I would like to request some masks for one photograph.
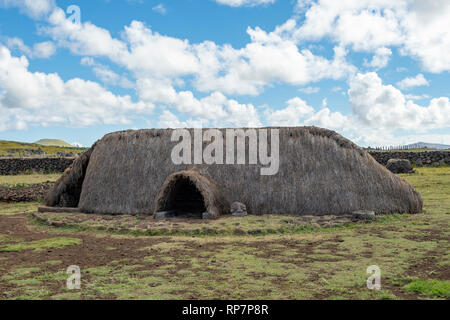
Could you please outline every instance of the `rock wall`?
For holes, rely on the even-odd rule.
[[[74,158],[7,158],[1,159],[0,157],[0,175],[15,175],[23,173],[36,172],[46,172],[44,173],[62,172],[73,163]]]
[[[54,183],[52,182],[46,182],[44,183],[13,187],[0,185],[0,202],[22,202],[39,201],[43,200],[48,191],[53,187]]]
[[[385,152],[369,151],[370,155],[382,165],[386,165],[389,159],[406,159],[410,160],[413,165],[422,166],[438,166],[444,164],[450,165],[450,151],[433,151],[411,152]]]
[[[14,175],[29,172],[62,172],[72,164],[74,158],[0,158],[0,175]],[[413,165],[423,166],[435,166],[443,164],[447,164],[450,165],[450,151],[434,151],[412,152],[387,152],[369,151],[373,158],[383,165],[387,164],[388,160],[396,158],[401,159],[409,159]]]

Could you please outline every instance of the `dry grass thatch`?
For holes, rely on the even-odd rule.
[[[422,211],[422,200],[420,194],[408,183],[393,174],[373,159],[368,153],[333,131],[312,127],[296,127],[292,128],[280,128],[280,164],[278,174],[271,176],[260,176],[261,165],[205,165],[174,165],[171,160],[171,150],[178,142],[171,142],[171,129],[160,129],[116,132],[104,136],[85,156],[90,155],[80,195],[79,207],[83,212],[121,214],[152,214],[160,207],[161,194],[173,180],[168,176],[184,170],[195,171],[200,175],[190,175],[189,179],[198,187],[210,207],[222,210],[217,203],[221,201],[214,192],[210,196],[211,185],[196,177],[205,177],[214,183],[227,203],[238,201],[245,204],[249,213],[258,214],[291,214],[310,215],[343,214],[358,210],[372,210],[378,213],[416,213]],[[63,193],[69,194],[78,191],[86,162],[77,161],[70,171],[66,172],[50,195],[48,205],[62,205]]]
[[[44,200],[44,205],[49,206],[74,207],[78,207],[82,186],[86,171],[93,148],[90,148],[74,160],[71,166],[65,170],[61,177],[56,181],[54,187],[47,194]]]

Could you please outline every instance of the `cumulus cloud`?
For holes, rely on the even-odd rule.
[[[377,49],[371,61],[369,62],[365,61],[364,65],[367,67],[371,67],[377,69],[381,69],[386,67],[392,54],[392,51],[388,48],[383,47]]]
[[[168,110],[163,110],[163,111],[159,117],[158,122],[158,127],[163,128],[201,128],[205,127],[203,121],[199,120],[193,120],[192,118],[185,121],[181,121],[176,115]]]
[[[313,125],[333,129],[345,135],[358,143],[366,145],[390,145],[396,143],[414,142],[405,138],[413,136],[411,134],[401,137],[397,135],[400,129],[404,132],[415,131],[417,135],[422,130],[422,136],[426,136],[426,130],[446,128],[450,122],[450,102],[447,97],[443,97],[431,99],[428,106],[421,106],[416,104],[398,89],[391,85],[384,85],[378,75],[374,72],[364,73],[358,73],[350,80],[348,94],[352,113],[346,114],[335,112],[328,108],[326,102],[317,110],[298,97],[288,100],[286,108],[279,110],[266,110],[266,117],[268,124],[279,126]]]
[[[223,5],[227,5],[232,7],[249,6],[265,5],[274,3],[277,0],[214,0],[218,3]]]
[[[405,97],[406,99],[411,100],[418,100],[429,99],[430,97],[430,96],[426,94],[420,95],[406,94]]]
[[[402,54],[410,56],[420,61],[426,71],[437,73],[450,70],[450,56],[441,54],[450,51],[450,28],[448,28],[448,18],[450,14],[450,2],[446,0],[399,0],[395,1],[381,0],[351,0],[338,2],[333,0],[298,0],[298,6],[305,17],[304,22],[298,27],[296,19],[290,19],[281,28],[284,34],[299,41],[312,40],[318,40],[327,37],[341,45],[352,47],[355,51],[366,51],[371,52],[383,47],[398,46]]]
[[[42,18],[50,13],[56,5],[54,0],[0,0],[0,6],[7,8],[12,7],[19,8],[20,11],[28,15],[33,18]]]
[[[105,84],[113,85],[131,89],[134,88],[134,84],[129,79],[124,76],[121,76],[112,70],[107,66],[97,62],[91,57],[85,57],[81,59],[81,65],[88,66],[92,67],[92,69],[97,78],[98,78]]]
[[[420,106],[409,100],[407,100],[400,90],[391,85],[384,85],[379,77],[375,72],[363,74],[357,74],[350,82],[350,87],[348,93],[350,102],[354,115],[366,126],[382,129],[389,129],[420,130],[442,128],[446,127],[450,122],[450,103],[447,97],[436,98],[431,100],[429,105],[425,107]]]
[[[321,108],[318,112],[312,107],[307,104],[307,102],[297,97],[296,97],[287,101],[287,107],[280,110],[268,110],[266,113],[266,117],[270,125],[279,126],[298,126],[302,125],[311,126],[317,126],[342,131],[340,132],[347,130],[349,123],[349,118],[346,116],[338,112],[333,112],[328,108],[326,107],[327,103],[325,98]]]
[[[34,57],[41,58],[49,58],[55,54],[56,52],[56,47],[53,42],[49,41],[45,41],[45,42],[36,43],[33,47],[33,52],[32,56]]]
[[[424,74],[418,74],[417,76],[413,77],[409,77],[405,78],[397,83],[397,86],[401,89],[408,89],[419,86],[428,86],[429,84],[428,80],[422,75]]]
[[[269,111],[267,117],[271,125],[280,126],[295,126],[303,124],[304,120],[308,117],[314,114],[314,109],[310,106],[303,100],[297,97],[287,100],[287,107],[283,109],[279,110]]]
[[[17,50],[26,55],[30,58],[39,58],[48,59],[56,53],[56,47],[53,42],[49,41],[41,42],[35,44],[31,47],[25,45],[22,39],[15,37],[13,38],[8,38],[6,43],[9,48],[13,50]]]
[[[114,61],[127,54],[128,50],[126,44],[119,40],[113,38],[108,30],[99,27],[89,22],[85,22],[81,24],[73,22],[67,18],[65,13],[61,8],[56,8],[48,18],[49,26],[41,26],[39,30],[41,33],[50,35],[57,43],[60,46],[69,48],[72,53],[89,56],[105,56],[109,57]]]
[[[345,58],[347,53],[343,48],[339,47],[334,48],[334,57],[332,61],[316,55],[306,49],[301,50],[291,41],[275,37],[258,28],[253,29],[249,28],[248,32],[252,41],[239,51],[228,46],[218,48],[212,44],[207,44],[197,47],[202,67],[197,74],[194,84],[198,90],[203,91],[220,90],[229,94],[245,94],[256,95],[262,92],[265,86],[277,81],[293,85],[301,85],[326,79],[342,79],[355,71],[355,67],[347,63]]]
[[[31,125],[40,125],[44,126],[59,125],[78,127],[100,124],[106,124],[129,123],[129,115],[135,113],[150,113],[153,109],[153,104],[141,102],[134,103],[129,96],[118,96],[106,90],[97,83],[76,78],[64,82],[57,74],[48,74],[37,72],[29,72],[28,67],[28,60],[24,57],[13,57],[7,48],[0,45],[0,88],[2,92],[0,96],[0,111],[2,115],[0,119],[0,131],[16,129],[21,131]]]
[[[197,99],[191,91],[176,91],[174,87],[168,82],[164,82],[156,79],[147,78],[138,80],[137,85],[137,90],[140,98],[144,101],[151,103],[158,103],[172,108],[181,113],[196,117],[203,122],[205,126],[210,125],[222,127],[231,126],[240,126],[257,127],[261,125],[256,107],[251,104],[240,104],[235,100],[229,99],[220,92],[214,92],[203,98]]]
[[[166,79],[193,76],[192,84],[198,91],[205,92],[221,91],[226,94],[245,94],[256,95],[275,80],[294,85],[301,85],[323,79],[342,79],[355,71],[355,67],[346,62],[346,50],[336,46],[333,61],[313,54],[307,49],[300,50],[293,41],[283,39],[271,33],[267,33],[259,28],[247,30],[251,40],[244,48],[236,49],[226,44],[221,46],[209,41],[193,45],[186,40],[161,35],[153,31],[141,22],[134,21],[124,29],[123,40],[113,38],[107,30],[98,27],[88,22],[81,24],[75,24],[67,20],[62,10],[55,10],[50,19],[51,26],[41,29],[60,45],[69,48],[73,53],[98,57],[106,57],[133,72],[136,78],[147,78],[150,74],[153,78]]]

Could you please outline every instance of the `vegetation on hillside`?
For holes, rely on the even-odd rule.
[[[42,139],[35,142],[33,143],[36,144],[37,144],[45,146],[50,146],[63,147],[67,147],[71,148],[74,147],[74,146],[62,140],[56,139]]]
[[[8,141],[0,140],[0,157],[11,157],[44,156],[57,156],[59,153],[66,154],[70,153],[75,154],[83,152],[88,148],[69,147],[65,147],[47,146],[31,143]]]

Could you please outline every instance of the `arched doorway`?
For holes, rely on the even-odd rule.
[[[163,212],[168,213],[168,217],[203,218],[213,219],[219,217],[220,215],[229,213],[229,205],[219,190],[216,184],[209,178],[192,169],[175,173],[169,176],[164,183],[157,196],[154,215]]]

